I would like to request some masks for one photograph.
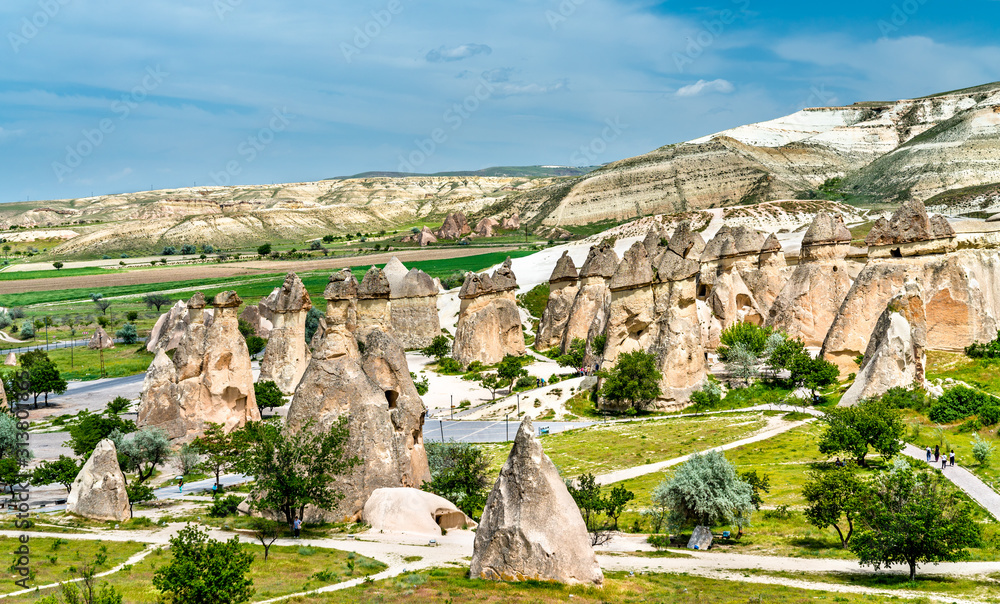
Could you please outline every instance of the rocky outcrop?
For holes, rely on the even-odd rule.
[[[579,272],[566,250],[557,262],[549,280],[549,295],[546,307],[541,316],[535,347],[539,350],[546,350],[558,346],[562,346],[567,324],[573,304],[579,290]]]
[[[453,357],[465,367],[474,360],[489,365],[497,363],[506,355],[523,355],[526,351],[520,314],[515,301],[514,291],[517,287],[516,278],[511,268],[511,261],[509,257],[492,275],[468,273],[459,294],[461,305],[453,347]]]
[[[303,283],[295,273],[289,273],[280,288],[276,297],[262,302],[273,321],[273,328],[260,364],[259,381],[273,381],[284,394],[292,394],[307,366],[311,356],[305,337],[305,325],[307,314],[312,307],[312,303]]]
[[[879,396],[894,387],[924,386],[924,372],[926,365],[927,323],[924,303],[920,286],[914,282],[908,282],[900,293],[892,298],[880,316],[870,337],[863,361],[855,381],[841,399],[839,406],[851,406],[863,399]]]
[[[874,258],[885,257],[904,257],[948,252],[956,250],[955,231],[944,217],[939,215],[929,217],[923,202],[916,199],[909,199],[893,215],[890,220],[879,217],[864,241],[869,247],[869,256]]]
[[[422,229],[411,235],[405,237],[400,241],[405,242],[414,242],[423,247],[433,243],[437,243],[439,238],[435,236],[433,231],[426,226],[425,225]]]
[[[383,270],[390,282],[391,296],[391,306],[390,310],[392,333],[405,349],[417,349],[429,346],[434,337],[441,335],[440,319],[437,304],[440,289],[437,282],[424,272],[417,269],[406,271],[401,279],[387,272],[389,268],[388,264]]]
[[[455,212],[447,215],[441,227],[433,233],[439,239],[457,240],[463,236],[472,232],[472,230],[469,226],[465,215],[461,212]]]
[[[206,328],[202,314],[206,303],[203,294],[197,294],[188,301],[189,324],[171,360],[163,350],[158,351],[146,374],[138,414],[138,426],[163,429],[174,442],[187,442],[202,434],[209,422],[222,424],[227,432],[260,419],[254,392],[250,358],[246,343],[238,328],[238,309],[242,302],[235,292],[229,291],[215,295],[215,320]]]
[[[539,580],[573,584],[602,585],[603,576],[595,556],[587,529],[579,510],[557,470],[535,437],[531,420],[526,417],[520,426],[511,451],[489,496],[476,534],[470,572],[472,578],[505,581]]]
[[[770,234],[759,252],[757,270],[749,272],[742,277],[749,288],[757,305],[766,317],[772,305],[777,298],[794,269],[787,266],[787,262],[780,243],[774,234]]]
[[[564,351],[568,349],[574,339],[578,338],[588,342],[605,332],[610,309],[611,297],[610,282],[615,273],[619,260],[612,243],[607,241],[591,248],[585,261],[579,272],[579,280],[575,285],[576,291],[567,314],[565,325],[561,332],[557,328],[545,334],[551,346],[560,346]],[[557,311],[553,310],[553,323],[562,322],[555,319]],[[570,287],[567,281],[561,281],[565,287]]]
[[[803,240],[799,262],[791,276],[769,310],[767,325],[786,332],[790,337],[802,339],[807,346],[821,346],[852,285],[846,260],[850,248],[851,234],[844,224],[842,216],[819,213],[807,231]]]
[[[474,231],[477,236],[488,238],[494,236],[494,230],[500,226],[499,222],[492,218],[483,218],[478,222]]]
[[[723,226],[705,246],[700,256],[701,270],[698,282],[698,300],[702,302],[701,316],[702,320],[703,340],[708,348],[713,349],[718,346],[720,334],[725,329],[738,322],[764,323],[764,314],[751,289],[751,278],[758,269],[760,253],[764,243],[763,235],[745,226],[734,228]]]
[[[168,311],[159,317],[148,339],[146,347],[147,351],[155,353],[161,350],[167,352],[176,349],[190,322],[190,316],[186,301],[180,299]],[[213,312],[210,308],[200,311],[201,320],[206,328],[213,321]],[[271,324],[261,317],[261,323],[262,329],[265,321],[268,326]]]
[[[67,502],[66,512],[94,520],[123,522],[130,519],[131,515],[124,474],[120,468],[114,443],[108,439],[100,441],[72,484]]]
[[[412,488],[380,488],[373,491],[363,507],[362,521],[370,526],[373,532],[392,532],[417,533],[432,536],[440,536],[443,530],[473,528],[478,526],[451,502],[435,494]]]
[[[16,366],[17,362],[16,356],[14,352],[10,352],[6,357],[4,363],[5,366]]]
[[[516,213],[511,216],[502,219],[500,228],[503,230],[516,230],[520,229],[521,223],[519,214]]]
[[[88,344],[88,348],[94,350],[109,349],[114,347],[114,341],[101,326],[97,326]]]
[[[359,327],[375,327],[385,330],[389,329],[391,325],[390,297],[391,293],[389,282],[382,270],[373,265],[366,273],[363,279],[357,286],[357,319]]]
[[[308,422],[314,422],[321,428],[327,428],[345,416],[350,434],[346,450],[364,462],[337,481],[337,487],[345,496],[335,510],[328,512],[307,508],[306,520],[339,520],[358,517],[370,495],[377,489],[391,487],[417,487],[430,477],[422,434],[425,408],[413,384],[402,347],[376,323],[361,325],[357,317],[357,298],[360,288],[350,269],[333,274],[324,294],[327,301],[326,332],[293,396],[286,423],[292,430],[301,430]],[[376,286],[381,280],[373,275],[372,281]]]
[[[408,270],[402,262],[394,255],[385,265],[382,270],[389,283],[393,298],[397,297],[396,293],[400,290],[402,283],[408,272]]]
[[[239,318],[250,324],[254,330],[254,335],[266,339],[270,337],[271,331],[274,327],[271,314],[266,304],[268,299],[266,298],[258,304],[254,305],[249,305],[244,309]]]

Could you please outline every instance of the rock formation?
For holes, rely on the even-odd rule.
[[[567,250],[558,260],[549,280],[550,291],[546,307],[541,316],[535,347],[540,350],[545,350],[558,346],[562,346],[568,320],[576,297],[579,290],[579,273]]]
[[[389,282],[382,270],[373,265],[367,272],[357,287],[357,319],[359,328],[376,327],[387,331],[391,325],[390,287]]]
[[[884,218],[878,219],[864,241],[869,247],[869,257],[875,258],[886,257],[904,257],[947,252],[956,250],[955,231],[944,217],[939,215],[929,217],[923,202],[916,199],[910,199],[903,204],[888,221]]]
[[[763,234],[744,226],[733,228],[724,225],[705,246],[700,256],[701,270],[698,282],[698,298],[704,305],[701,315],[704,341],[709,348],[716,348],[721,331],[738,322],[763,323],[763,313],[754,296],[747,279],[756,271],[764,241]]]
[[[4,363],[5,366],[16,366],[17,362],[16,356],[14,352],[10,352],[6,357]]]
[[[785,286],[772,305],[768,314],[767,325],[786,332],[792,337],[802,339],[807,346],[821,346],[852,284],[846,260],[850,245],[851,235],[839,214],[835,216],[821,212],[816,217],[803,238],[799,262]]]
[[[109,349],[114,347],[114,341],[100,325],[95,330],[88,344],[88,348],[94,350]]]
[[[534,435],[534,429],[530,419],[526,417],[521,424],[510,453],[488,498],[475,538],[470,574],[474,578],[508,581],[537,580],[574,584],[602,585],[603,576],[593,551],[587,529],[579,510],[558,472]]]
[[[521,223],[519,214],[516,213],[511,216],[502,219],[500,228],[503,230],[516,230],[520,229]]]
[[[892,298],[880,316],[870,337],[863,361],[855,381],[841,399],[839,406],[851,406],[863,399],[879,396],[894,387],[908,387],[915,383],[922,387],[924,383],[924,369],[926,365],[927,323],[921,288],[917,283],[908,282],[900,293]]]
[[[434,231],[434,235],[439,239],[446,239],[455,240],[459,239],[463,236],[472,232],[472,230],[469,226],[465,215],[461,212],[455,212],[447,215],[442,225],[438,230]]]
[[[433,243],[437,243],[438,239],[435,235],[433,231],[426,226],[423,227],[423,228],[414,234],[406,236],[402,240],[402,242],[414,242],[423,247]]]
[[[202,434],[208,422],[221,423],[227,432],[260,419],[254,392],[250,358],[246,343],[238,328],[238,309],[242,302],[235,292],[229,291],[214,296],[213,304],[216,308],[215,318],[207,328],[202,315],[206,303],[203,295],[198,293],[187,302],[189,323],[172,359],[162,350],[158,351],[146,374],[138,414],[138,426],[162,428],[174,442],[187,442]]]
[[[377,322],[368,321],[363,326],[357,309],[360,286],[348,268],[332,275],[324,294],[327,301],[326,332],[293,396],[286,424],[296,431],[314,420],[320,428],[328,427],[343,417],[347,417],[350,434],[347,450],[364,461],[348,475],[338,479],[338,489],[346,495],[334,511],[307,510],[306,519],[340,520],[357,517],[371,494],[380,487],[417,487],[430,478],[422,432],[425,409],[411,378],[403,349]],[[384,276],[370,271],[368,294],[377,294]],[[388,306],[387,298],[369,298],[369,312],[375,311],[376,300]]]
[[[494,230],[499,227],[499,223],[494,218],[483,218],[478,222],[476,227],[474,230],[475,234],[481,237],[492,237],[494,234]]]
[[[526,352],[520,314],[513,291],[517,288],[516,278],[511,268],[510,257],[492,275],[468,273],[459,294],[461,305],[453,347],[453,357],[465,367],[474,360],[488,365],[497,363],[506,355],[522,355]]]
[[[402,262],[394,255],[385,265],[382,270],[390,285],[390,289],[393,293],[394,298],[396,293],[400,288],[403,280],[408,272],[408,270]]]
[[[749,288],[758,307],[766,317],[769,312],[770,308],[780,293],[794,269],[787,266],[787,262],[780,243],[774,234],[770,234],[765,241],[759,253],[757,270],[749,272],[742,277]]]
[[[306,316],[313,306],[303,283],[295,273],[289,273],[275,298],[262,301],[273,322],[273,327],[260,364],[259,381],[273,381],[284,394],[292,394],[307,366],[311,356],[305,337],[305,328]]]
[[[165,313],[160,316],[154,326],[147,341],[146,350],[155,354],[160,350],[166,352],[176,349],[188,326],[190,318],[186,302],[180,299]],[[201,315],[203,323],[206,327],[211,324],[213,317],[213,312],[210,308],[203,311]]]
[[[248,305],[238,317],[253,326],[255,335],[262,338],[267,339],[270,337],[271,331],[274,327],[271,315],[267,305],[273,295],[277,294],[280,288],[276,288],[272,295],[262,300],[259,304],[253,305]]]
[[[412,488],[379,488],[374,491],[363,506],[362,521],[369,525],[372,531],[380,532],[385,531],[425,534],[431,536],[440,536],[443,530],[473,528],[478,526],[451,502],[435,494]]]
[[[100,441],[72,484],[67,502],[67,512],[94,520],[123,522],[130,519],[131,515],[124,474],[120,468],[114,443],[108,439]]]
[[[398,266],[402,268],[402,278],[391,272],[388,263],[383,271],[390,283],[391,298],[391,306],[390,310],[392,333],[405,349],[417,349],[429,346],[435,336],[441,335],[441,327],[437,303],[440,290],[438,283],[427,274],[417,269],[407,270],[397,260]]]
[[[576,291],[567,314],[564,328],[560,331],[553,326],[543,339],[551,346],[560,346],[564,351],[568,349],[574,339],[578,338],[591,343],[595,337],[603,334],[606,329],[611,300],[610,282],[616,270],[619,260],[611,242],[605,242],[591,248],[585,261],[579,272],[579,280],[575,287]],[[553,309],[553,323],[557,322],[558,311]]]

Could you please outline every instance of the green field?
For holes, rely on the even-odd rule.
[[[12,271],[11,270],[0,272],[0,281],[7,281],[24,280],[46,278],[97,275],[105,275],[120,269],[109,269],[98,267],[81,267],[79,268],[66,268],[58,270]],[[147,270],[152,267],[146,267]]]

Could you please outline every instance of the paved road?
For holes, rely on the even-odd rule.
[[[1000,521],[1000,495],[984,483],[976,476],[959,465],[946,467],[943,471],[944,477],[957,486],[996,518]],[[912,458],[926,463],[926,450],[907,443],[902,453]],[[940,465],[931,462],[931,466],[940,468]]]
[[[509,421],[457,421],[430,419],[424,424],[424,437],[426,441],[436,442],[453,440],[457,441],[483,443],[511,441],[515,436],[520,424],[517,418],[511,417]],[[536,431],[548,426],[550,435],[574,428],[586,427],[596,422],[554,422],[534,421]]]

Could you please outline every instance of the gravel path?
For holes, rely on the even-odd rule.
[[[1000,495],[984,483],[972,473],[960,466],[947,466],[942,472],[945,477],[957,486],[996,518],[1000,521]],[[926,450],[907,443],[902,453],[921,462],[926,462]],[[941,467],[932,461],[930,465],[937,468]]]

